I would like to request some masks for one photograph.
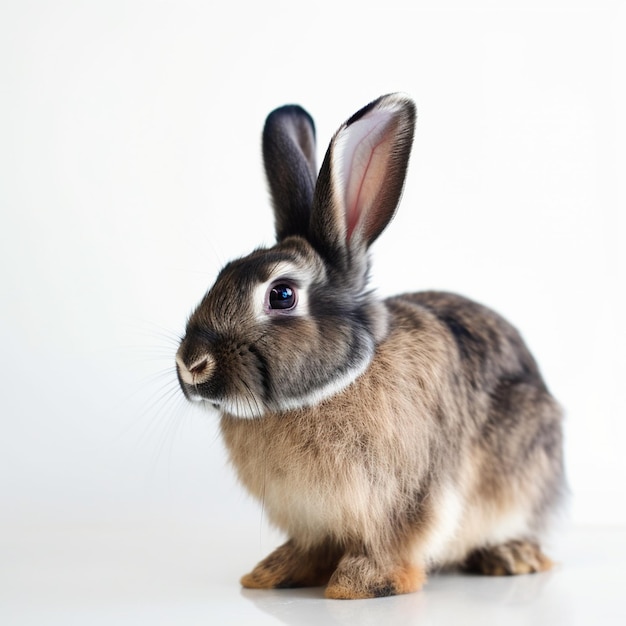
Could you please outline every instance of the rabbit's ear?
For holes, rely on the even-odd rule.
[[[278,242],[290,235],[307,236],[316,178],[315,141],[315,129],[313,120],[305,110],[296,105],[287,105],[275,110],[267,117],[263,132],[263,154],[265,169],[272,197],[275,217],[275,228]]]
[[[348,260],[354,253],[364,252],[380,234],[393,217],[402,192],[413,138],[416,112],[414,103],[404,95],[390,94],[377,99],[353,115],[336,133],[330,144],[319,175],[313,204],[310,237],[313,244],[332,258]]]

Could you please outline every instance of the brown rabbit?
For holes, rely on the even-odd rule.
[[[378,98],[351,117],[335,134],[316,178],[314,125],[309,115],[298,106],[281,107],[268,116],[263,135],[264,162],[274,204],[277,244],[227,264],[190,318],[176,358],[180,384],[187,398],[214,406],[221,414],[221,430],[235,470],[245,487],[262,502],[270,520],[288,535],[288,540],[241,580],[246,588],[269,588],[324,585],[330,598],[366,598],[411,592],[420,588],[430,568],[453,565],[492,575],[538,572],[552,566],[537,542],[563,491],[561,411],[545,386],[536,364],[517,331],[495,312],[457,295],[434,292],[407,294],[380,301],[367,287],[369,247],[392,219],[402,191],[413,135],[416,108],[408,98],[394,94]]]

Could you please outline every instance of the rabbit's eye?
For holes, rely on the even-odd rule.
[[[269,296],[269,305],[271,309],[278,310],[288,310],[295,307],[297,300],[296,290],[288,284],[277,284],[270,289]]]

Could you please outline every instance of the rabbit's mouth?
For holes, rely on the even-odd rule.
[[[206,406],[209,406],[223,415],[227,415],[239,419],[249,420],[262,418],[265,414],[265,408],[255,401],[248,398],[237,398],[221,400],[217,401],[212,399],[202,398]]]
[[[215,408],[219,408],[219,404],[217,401],[211,400],[205,397],[194,391],[187,391],[185,394],[187,399],[191,402],[196,403],[205,403],[209,404]]]
[[[243,396],[222,397],[218,398],[206,393],[206,389],[203,389],[201,385],[191,385],[181,380],[181,387],[187,400],[195,404],[206,407],[230,416],[243,419],[255,419],[263,417],[265,413],[265,408],[258,398],[249,395]]]
[[[221,411],[221,403],[216,400],[205,398],[199,395],[194,395],[194,397],[189,399],[193,402],[199,402],[208,405],[212,408],[217,411]]]
[[[216,399],[204,396],[199,392],[197,386],[192,386],[181,381],[181,387],[187,400],[193,403],[209,405],[214,409],[218,411],[222,409],[222,403]]]

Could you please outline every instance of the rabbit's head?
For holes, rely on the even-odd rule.
[[[381,97],[360,110],[341,126],[331,141],[318,177],[315,164],[315,132],[312,118],[300,107],[291,105],[277,109],[268,116],[263,133],[263,156],[274,208],[277,243],[272,248],[258,250],[225,266],[190,318],[176,358],[179,381],[187,399],[211,403],[223,413],[247,418],[314,405],[346,388],[369,366],[378,341],[387,333],[386,307],[367,290],[369,247],[393,217],[401,195],[413,137],[415,109],[411,100],[395,94]]]

